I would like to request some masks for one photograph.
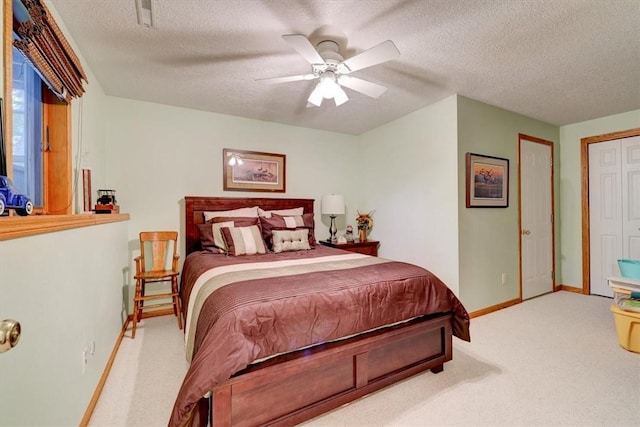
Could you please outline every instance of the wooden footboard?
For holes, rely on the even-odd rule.
[[[451,315],[443,315],[436,317],[420,318],[404,324],[375,331],[349,339],[316,347],[277,357],[249,367],[213,390],[211,406],[211,418],[213,426],[293,425],[309,419],[420,372],[430,369],[435,373],[442,371],[444,363],[452,359],[452,338]]]

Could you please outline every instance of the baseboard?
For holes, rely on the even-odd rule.
[[[577,293],[581,294],[585,294],[584,290],[581,288],[576,287],[567,285],[559,285],[555,288],[559,288],[559,290],[560,290]]]
[[[497,311],[517,304],[522,302],[521,298],[518,298],[500,303],[486,308],[482,309],[469,313],[471,319],[473,318],[488,314]]]
[[[100,396],[103,390],[119,349],[122,340],[130,322],[132,319],[130,314],[126,320],[123,326],[102,374],[90,401],[86,410],[79,424],[80,427],[86,427],[88,424],[94,411]]]

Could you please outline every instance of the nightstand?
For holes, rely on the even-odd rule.
[[[377,252],[380,241],[369,240],[362,242],[356,242],[340,244],[336,243],[332,243],[326,240],[320,240],[319,243],[325,246],[336,248],[349,251],[373,256],[377,256]]]

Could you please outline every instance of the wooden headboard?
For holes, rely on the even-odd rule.
[[[198,224],[204,224],[204,217],[203,212],[208,211],[223,211],[247,207],[257,206],[265,210],[289,209],[299,207],[304,207],[304,213],[314,213],[314,199],[265,198],[227,197],[215,197],[185,196],[185,235],[186,242],[185,250],[186,252],[185,256],[192,252],[200,250],[200,241]]]

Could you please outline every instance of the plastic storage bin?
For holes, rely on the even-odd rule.
[[[623,259],[619,259],[618,262],[619,269],[623,277],[631,278],[633,279],[640,280],[640,260]]]
[[[640,313],[636,313],[622,310],[614,304],[611,305],[611,310],[613,314],[618,340],[620,345],[627,350],[637,353],[640,353]]]
[[[632,299],[632,292],[628,287],[627,289],[616,286],[609,286],[612,288],[614,295],[614,303],[619,309],[627,311],[640,312],[640,305],[638,305],[638,301],[636,299]],[[635,298],[636,293],[640,293],[640,291],[632,291]]]

